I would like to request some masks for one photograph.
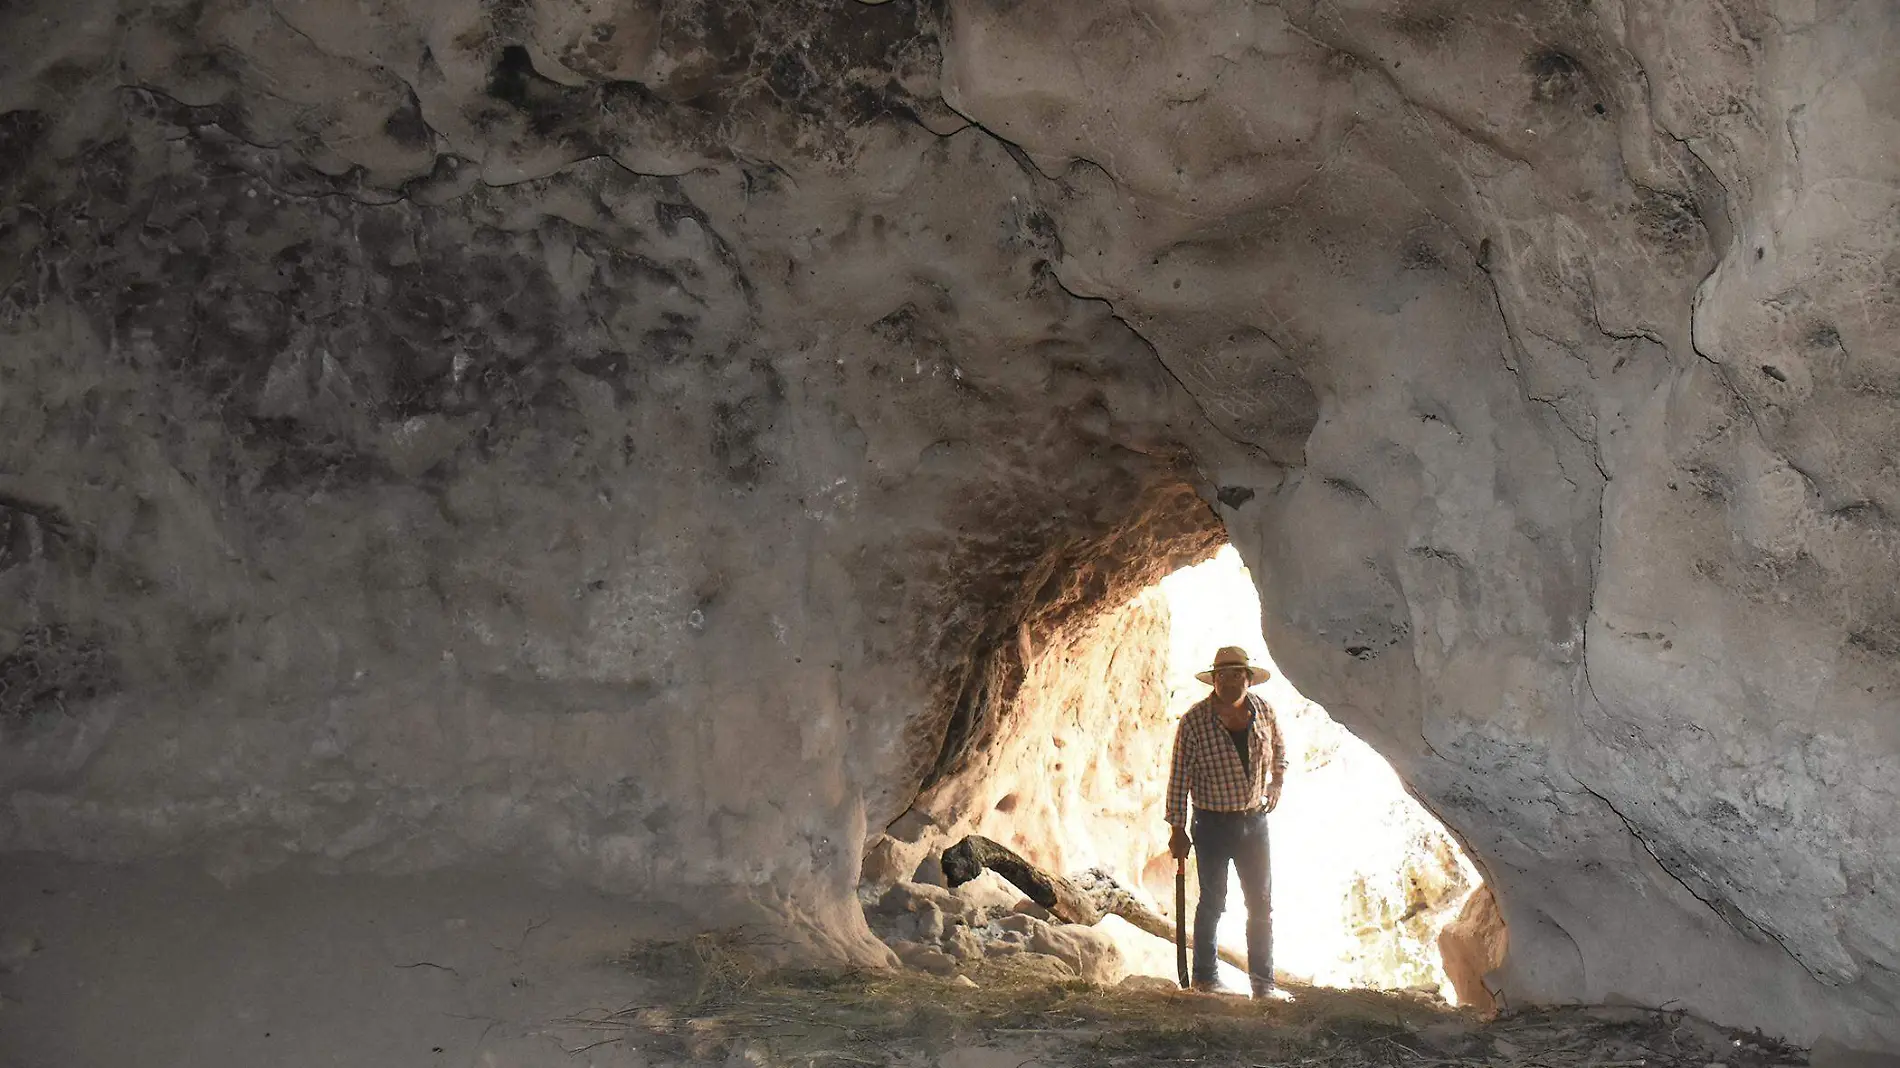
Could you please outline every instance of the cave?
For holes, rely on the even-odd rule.
[[[859,890],[875,932],[905,960],[949,966],[941,951],[967,962],[1004,941],[1003,952],[1049,950],[1099,983],[1115,984],[1134,974],[1174,980],[1178,968],[1167,939],[1110,915],[1093,935],[1069,930],[1065,942],[1031,921],[999,927],[995,919],[1020,911],[1053,922],[999,873],[949,902],[915,883],[946,888],[942,851],[970,834],[981,834],[1043,870],[1090,885],[1104,876],[1173,923],[1175,865],[1168,855],[1163,813],[1168,763],[1179,718],[1210,689],[1196,677],[1222,645],[1239,644],[1272,670],[1251,577],[1230,545],[1206,560],[1181,568],[1122,603],[1106,606],[1021,648],[1022,677],[964,760],[924,791],[900,820],[871,843]],[[1257,689],[1274,713],[1289,756],[1288,792],[1270,822],[1276,971],[1295,984],[1414,990],[1458,1004],[1497,1008],[1482,976],[1502,963],[1507,938],[1481,875],[1449,832],[1404,789],[1391,766],[1276,672]],[[1228,989],[1246,990],[1243,892],[1232,874],[1219,939],[1232,958],[1220,966]],[[1201,897],[1198,875],[1190,865],[1188,902]]]
[[[1288,679],[1382,757],[1481,869],[1509,946],[1483,981],[1502,1007],[1622,1005],[1674,1011],[1817,1049],[1900,1052],[1900,490],[1891,448],[1900,388],[1900,13],[1883,0],[1596,0],[1017,4],[1014,0],[448,0],[425,9],[370,0],[20,0],[0,13],[0,1059],[32,1064],[300,1063],[348,1037],[360,1064],[550,1057],[536,1022],[630,992],[629,942],[744,930],[785,963],[897,969],[866,919],[863,874],[927,833],[932,801],[976,782],[1041,656],[1227,543],[1253,575],[1267,645]]]

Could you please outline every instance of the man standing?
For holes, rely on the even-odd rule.
[[[1251,688],[1270,679],[1271,671],[1253,663],[1243,648],[1226,646],[1217,652],[1212,667],[1195,676],[1215,691],[1188,711],[1179,722],[1172,756],[1166,802],[1166,821],[1171,825],[1170,852],[1179,861],[1196,846],[1200,895],[1193,926],[1193,986],[1201,990],[1217,990],[1216,927],[1226,904],[1229,863],[1238,872],[1247,911],[1248,969],[1255,998],[1287,997],[1275,987],[1272,962],[1271,879],[1267,816],[1278,804],[1285,774],[1286,754],[1274,712]],[[1192,799],[1192,839],[1188,830],[1190,795]]]

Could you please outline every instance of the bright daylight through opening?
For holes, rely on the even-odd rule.
[[[1270,818],[1276,970],[1295,978],[1320,985],[1426,989],[1454,1002],[1458,999],[1442,964],[1437,938],[1482,885],[1480,875],[1444,827],[1408,793],[1386,760],[1299,693],[1275,667],[1275,677],[1255,690],[1275,709],[1290,757],[1284,797]],[[1210,561],[1178,571],[1160,583],[1169,614],[1168,717],[1171,724],[1209,692],[1195,677],[1221,645],[1241,645],[1260,663],[1273,664],[1260,629],[1260,608],[1255,588],[1236,551],[1228,545]],[[1224,946],[1245,953],[1245,915],[1238,883],[1230,886],[1219,935]],[[1246,979],[1235,969],[1226,981],[1244,989]],[[1165,776],[1164,753],[1157,761],[1155,774]]]
[[[1000,966],[1050,968],[1107,985],[1133,980],[1173,986],[1177,972],[1171,929],[1175,873],[1164,816],[1169,759],[1179,718],[1210,689],[1195,679],[1222,646],[1243,646],[1259,663],[1268,663],[1255,586],[1229,546],[1202,564],[1182,569],[1124,603],[1039,634],[1021,631],[1005,652],[1020,668],[1019,682],[973,727],[965,760],[926,791],[867,851],[860,893],[873,929],[906,965],[947,975]],[[1269,819],[1276,974],[1291,983],[1424,990],[1456,1003],[1492,1007],[1481,977],[1502,963],[1505,931],[1478,873],[1443,827],[1409,795],[1388,763],[1275,672],[1257,691],[1275,708],[1289,758],[1282,800]],[[1138,915],[1078,915],[1037,906],[1026,886],[956,862],[948,875],[941,857],[974,834],[1045,874],[1085,887],[1121,887],[1140,906]],[[1241,890],[1231,886],[1219,935],[1227,960],[1245,961],[1245,914]],[[1248,991],[1248,977],[1223,964],[1225,986]],[[1201,896],[1190,866],[1190,911]]]

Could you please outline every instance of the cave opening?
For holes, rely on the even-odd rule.
[[[1203,563],[1179,569],[1157,585],[1169,615],[1167,722],[1172,725],[1209,691],[1196,677],[1222,645],[1240,645],[1275,674],[1255,690],[1274,711],[1288,750],[1288,773],[1282,800],[1270,817],[1276,970],[1304,983],[1327,986],[1422,990],[1458,1004],[1459,995],[1443,963],[1438,937],[1483,886],[1481,874],[1449,832],[1412,796],[1387,760],[1296,689],[1274,663],[1260,627],[1260,604],[1251,576],[1231,545]],[[1238,877],[1232,875],[1219,931],[1223,948],[1245,951],[1245,917]],[[1228,985],[1244,989],[1244,975],[1227,975]],[[1145,884],[1153,883],[1153,860]]]
[[[995,955],[1059,957],[1083,977],[1100,982],[1174,982],[1175,950],[1167,940],[1111,914],[1084,930],[1034,905],[994,871],[952,891],[941,861],[943,850],[971,834],[995,841],[1041,870],[1091,886],[1104,873],[1156,914],[1172,921],[1175,871],[1163,816],[1170,754],[1179,718],[1210,690],[1195,678],[1221,646],[1239,645],[1270,666],[1256,586],[1233,546],[1225,544],[1127,596],[1038,635],[1021,629],[1009,650],[1021,673],[958,769],[934,781],[868,852],[862,897],[873,928],[907,964],[946,972]],[[1478,870],[1454,838],[1410,793],[1384,758],[1304,696],[1275,666],[1274,677],[1255,689],[1275,711],[1290,759],[1283,798],[1270,818],[1276,974],[1291,984],[1420,991],[1452,1003],[1490,1007],[1479,969],[1447,961],[1501,953],[1503,929]],[[1224,986],[1244,991],[1245,914],[1240,887],[1231,883],[1219,931]],[[1201,891],[1189,865],[1189,921]],[[1458,926],[1443,950],[1440,935]]]

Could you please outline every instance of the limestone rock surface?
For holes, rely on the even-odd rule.
[[[854,894],[865,844],[976,762],[1040,643],[1231,537],[1260,583],[1273,652],[1302,690],[1379,748],[1481,862],[1511,934],[1499,982],[1512,1001],[1631,999],[1844,1046],[1900,1049],[1900,469],[1892,462],[1900,380],[1900,13],[1886,0],[1310,0],[1022,4],[1006,0],[331,3],[327,0],[20,0],[0,16],[0,848],[116,862],[187,856],[231,883],[274,869],[383,875],[489,864],[693,909],[706,923],[773,922],[828,956],[886,964]]]
[[[1438,934],[1437,942],[1442,955],[1444,969],[1455,989],[1459,1005],[1474,1007],[1487,1013],[1499,1007],[1485,977],[1503,965],[1507,958],[1508,934],[1491,891],[1487,886],[1469,894],[1459,915]]]

